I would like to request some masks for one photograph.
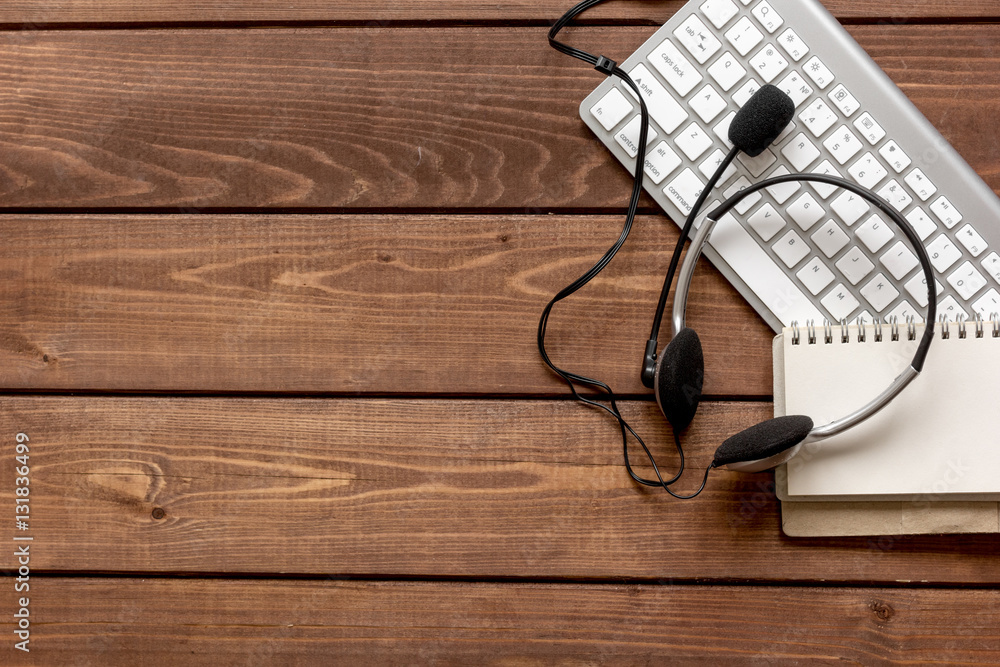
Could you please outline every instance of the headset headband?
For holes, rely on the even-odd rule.
[[[759,190],[782,183],[808,181],[823,183],[839,187],[859,195],[888,216],[901,230],[913,247],[921,264],[928,289],[928,304],[925,331],[910,365],[876,398],[850,415],[824,425],[812,428],[802,445],[831,437],[857,425],[875,414],[904,389],[921,371],[934,334],[934,324],[936,317],[936,305],[935,280],[928,255],[918,236],[909,223],[885,200],[851,182],[841,178],[818,174],[790,174],[759,182],[741,191],[708,213],[694,237],[680,269],[673,308],[672,325],[675,338],[685,327],[687,299],[696,263],[716,223],[744,198]],[[731,469],[740,469],[738,465],[730,465]]]

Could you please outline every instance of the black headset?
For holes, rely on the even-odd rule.
[[[680,462],[678,473],[665,481],[645,443],[624,419],[617,406],[614,393],[606,383],[560,369],[549,359],[544,342],[548,319],[554,305],[583,287],[607,266],[628,237],[635,216],[642,187],[648,119],[647,106],[635,83],[614,61],[560,43],[554,38],[574,17],[603,0],[584,0],[553,24],[548,36],[552,48],[589,63],[605,75],[618,77],[635,92],[640,105],[641,121],[633,189],[625,224],[619,240],[602,257],[595,266],[556,295],[543,310],[538,329],[538,347],[544,362],[568,384],[575,399],[608,412],[617,419],[622,433],[624,463],[629,474],[637,483],[662,488],[678,499],[693,498],[704,489],[710,470],[718,467],[749,472],[765,470],[788,461],[804,445],[820,441],[843,432],[875,414],[904,389],[921,371],[934,334],[936,311],[935,280],[927,252],[910,224],[885,200],[873,192],[845,179],[817,174],[790,174],[761,181],[740,191],[707,214],[693,239],[681,267],[673,307],[673,334],[670,343],[657,355],[659,328],[684,245],[701,210],[723,174],[740,152],[756,158],[779,136],[794,115],[795,105],[785,93],[770,84],[761,88],[734,117],[728,134],[733,147],[703,190],[683,226],[664,281],[642,365],[641,378],[644,385],[653,388],[658,405],[671,425]],[[704,375],[704,357],[698,334],[685,325],[687,299],[695,265],[717,222],[743,199],[759,190],[784,183],[805,181],[818,182],[852,191],[880,210],[899,227],[916,252],[929,291],[925,331],[910,365],[876,398],[850,415],[818,427],[808,416],[786,416],[762,422],[726,439],[717,449],[698,490],[689,495],[680,495],[669,488],[683,475],[685,464],[679,435],[691,423],[701,399]],[[642,446],[657,479],[644,479],[633,470],[629,459],[628,434]],[[590,386],[607,393],[609,406],[579,394],[576,385]]]

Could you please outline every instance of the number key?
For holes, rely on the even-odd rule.
[[[799,119],[808,127],[815,137],[819,138],[829,129],[832,127],[837,120],[837,114],[821,99],[817,99],[812,103],[799,115]]]
[[[725,33],[725,37],[739,53],[741,56],[745,56],[762,41],[764,37],[762,33],[757,29],[749,18],[744,16],[731,29]]]

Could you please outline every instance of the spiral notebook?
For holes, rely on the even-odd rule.
[[[969,321],[940,324],[922,373],[886,408],[856,428],[805,449],[776,475],[777,494],[782,501],[783,527],[788,535],[857,535],[941,532],[1000,532],[1000,385],[1000,322]],[[924,327],[920,325],[828,325],[787,329],[775,339],[775,414],[807,414],[821,425],[850,413],[882,392],[911,360]]]

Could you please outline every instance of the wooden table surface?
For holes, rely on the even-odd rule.
[[[614,422],[575,403],[538,357],[533,338],[538,316],[548,297],[591,264],[618,235],[631,179],[579,120],[577,107],[601,76],[546,46],[547,25],[570,5],[563,0],[357,2],[345,0],[92,0],[81,2],[6,0],[0,8],[0,481],[5,570],[19,568],[13,549],[30,544],[29,593],[7,580],[0,595],[0,664],[496,664],[704,662],[1000,663],[1000,536],[792,539],[782,536],[771,474],[715,473],[699,500],[681,503],[629,482]],[[1000,5],[988,0],[824,0],[853,35],[994,189],[1000,190]],[[636,373],[674,228],[646,198],[630,242],[599,280],[554,312],[550,352],[568,366],[605,379],[627,398],[622,408],[671,467],[670,434]],[[720,439],[771,414],[770,330],[713,268],[703,263],[694,284],[690,320],[705,341],[709,395],[687,439],[691,465],[703,468]],[[614,57],[629,54],[683,3],[675,1],[602,4],[567,39]],[[23,531],[15,524],[16,433],[30,437],[30,516]],[[15,649],[19,597],[29,597],[30,654]]]

